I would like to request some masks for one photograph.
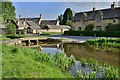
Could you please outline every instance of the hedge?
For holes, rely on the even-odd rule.
[[[79,31],[69,30],[71,31],[65,31],[64,34],[65,35],[80,36],[92,36],[105,37],[120,37],[120,31]]]
[[[14,34],[8,34],[10,35],[5,35],[6,37],[12,39],[25,37],[25,35],[21,35],[17,34],[13,35]]]

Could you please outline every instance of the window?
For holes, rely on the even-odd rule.
[[[116,20],[114,18],[113,23],[116,23]]]
[[[78,27],[78,30],[81,30],[81,27]]]
[[[98,31],[102,30],[102,26],[96,26],[96,31]]]
[[[99,22],[103,19],[101,17],[97,17],[96,20],[96,22]]]
[[[87,20],[87,14],[85,13],[83,13],[81,17],[81,21],[84,22],[88,21]]]

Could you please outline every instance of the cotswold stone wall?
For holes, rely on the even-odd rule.
[[[79,30],[79,27],[81,27],[81,30],[84,30],[86,26],[90,24],[94,24],[95,28],[94,29],[95,31],[97,26],[101,26],[102,30],[105,30],[105,26],[106,26],[111,23],[114,24],[120,23],[120,19],[104,19],[102,20],[98,22],[97,22],[94,20],[84,21],[86,22],[77,21],[73,23],[73,29],[75,30]]]
[[[42,32],[62,32],[70,30],[68,29],[48,29],[50,30],[44,29],[41,29],[37,30],[37,33]]]

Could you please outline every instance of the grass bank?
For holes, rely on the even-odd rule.
[[[70,65],[69,64],[65,65],[67,62],[68,64],[68,58],[64,59],[63,56],[62,54],[60,58],[59,56],[59,61],[58,58],[54,56],[53,59],[52,57],[51,59],[49,54],[44,54],[41,52],[34,49],[30,49],[19,47],[19,48],[12,46],[1,45],[2,47],[2,76],[4,78],[67,78],[69,77],[64,70],[66,68]],[[57,63],[60,61],[61,61],[61,63]],[[62,59],[63,61],[60,60]],[[64,64],[63,62],[64,60]],[[71,63],[70,61],[69,63]]]
[[[65,34],[62,32],[42,32],[42,34],[49,34],[47,35],[52,34]]]
[[[99,38],[97,39],[92,39],[87,41],[87,44],[99,47],[103,48],[107,50],[118,49],[120,49],[120,39],[118,38]]]
[[[9,40],[10,38],[5,37],[7,36],[1,35],[0,36],[0,40]]]
[[[93,72],[92,73],[88,73],[84,75],[81,74],[81,70],[78,70],[78,76],[72,76],[70,71],[69,73],[70,66],[72,66],[74,62],[74,58],[72,57],[68,57],[63,53],[58,53],[52,56],[49,55],[51,54],[46,54],[36,49],[31,49],[19,47],[3,45],[0,45],[1,48],[2,46],[2,78],[97,78],[96,76],[97,72],[100,72],[99,66],[104,67],[101,69],[104,69],[103,74],[103,78],[118,78],[118,69],[115,67],[111,67],[108,65],[100,63],[97,61],[92,59],[88,60],[84,58],[81,58],[80,61],[82,65],[80,65],[84,68],[87,65],[89,65],[92,70],[93,68]]]

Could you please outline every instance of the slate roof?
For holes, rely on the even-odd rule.
[[[82,12],[76,13],[73,19],[73,21],[80,21],[83,14],[85,13],[87,15],[87,19],[90,20],[94,20],[95,19],[97,14],[99,13],[97,12],[101,12],[103,15],[103,19],[107,19],[120,18],[120,7],[115,7],[117,8],[111,9],[112,8],[98,10],[92,11]]]
[[[28,23],[25,22],[25,26],[24,24],[24,20],[19,20],[19,24],[18,26],[18,22],[17,24],[18,20],[13,20],[14,22],[19,28],[22,27],[26,28],[29,27]]]
[[[66,25],[48,25],[46,26],[50,29],[71,29],[71,27]]]
[[[29,27],[33,29],[40,29],[39,25],[32,21],[27,21],[26,19],[25,24],[24,26],[24,20],[20,19],[20,20],[14,20],[14,22],[18,27],[18,28],[22,27],[27,28]],[[16,23],[19,21],[19,25]]]
[[[40,24],[41,25],[56,25],[57,24],[57,20],[42,20]]]
[[[27,21],[32,21],[36,23],[36,24],[40,24],[39,23],[40,18],[38,17],[36,18],[26,18]],[[20,18],[20,20],[25,20],[25,18]]]
[[[40,26],[34,22],[32,21],[27,21],[28,24],[30,28],[35,29],[40,29]]]
[[[40,26],[41,25],[56,25],[57,24],[57,20],[41,20]],[[40,17],[36,18],[26,18],[27,21],[32,21],[36,23],[37,24],[39,24]],[[20,20],[25,20],[25,18],[20,18]]]

